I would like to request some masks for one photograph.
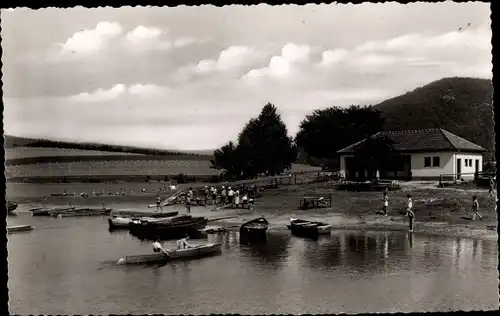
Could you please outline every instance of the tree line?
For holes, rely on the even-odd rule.
[[[252,178],[262,174],[267,175],[277,175],[290,168],[292,163],[297,161],[299,152],[307,156],[301,159],[312,165],[319,165],[329,168],[339,168],[339,150],[369,137],[383,130],[384,124],[384,119],[381,112],[369,106],[362,106],[353,105],[347,108],[333,107],[314,111],[305,117],[300,124],[298,134],[293,138],[288,136],[288,131],[275,105],[268,103],[263,108],[259,116],[248,121],[238,136],[237,142],[230,141],[214,152],[214,158],[211,162],[213,168],[223,171],[224,178],[239,179]],[[381,163],[394,155],[391,141],[385,137],[376,139],[368,139],[359,149],[359,153],[354,157],[356,162],[368,166],[370,170],[377,170]]]

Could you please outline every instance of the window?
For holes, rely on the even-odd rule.
[[[470,166],[468,164],[468,159],[464,159],[465,167],[466,167]]]
[[[433,167],[440,167],[440,158],[439,156],[435,156],[434,158],[433,156],[433,162],[432,160],[433,164],[432,163]]]
[[[472,167],[472,159],[469,159],[469,167]]]
[[[431,157],[424,157],[424,167],[431,167]]]

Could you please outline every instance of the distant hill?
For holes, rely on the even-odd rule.
[[[486,159],[494,159],[495,146],[493,108],[493,88],[491,80],[454,77],[456,78],[445,78],[431,83],[400,96],[387,100],[373,107],[381,111],[386,120],[386,130],[392,130],[414,128],[428,128],[439,127],[475,143],[487,149]]]
[[[132,146],[114,145],[94,143],[84,143],[61,141],[42,139],[27,138],[7,135],[4,135],[4,147],[7,149],[22,147],[47,148],[60,149],[68,149],[85,150],[120,153],[166,156],[167,155],[189,155],[212,156],[213,151],[204,150],[194,151],[163,150],[157,149],[136,147]]]

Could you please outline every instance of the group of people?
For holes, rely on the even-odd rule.
[[[205,202],[207,203],[210,197],[212,201],[212,205],[220,205],[227,206],[233,208],[238,208],[241,206],[249,206],[251,209],[251,206],[253,199],[249,198],[250,190],[246,190],[242,186],[242,191],[239,190],[239,188],[234,189],[230,186],[226,187],[222,185],[220,193],[219,195],[216,187],[212,186],[211,187],[205,186],[204,191]]]
[[[415,213],[413,209],[413,205],[412,196],[409,194],[407,194],[407,200],[405,204],[405,216],[408,216],[409,222],[409,231],[413,232],[414,221],[415,217]],[[483,215],[479,212],[479,204],[477,195],[472,195],[472,210],[473,214],[472,218],[473,222],[478,216],[481,221],[483,219]],[[489,197],[495,199],[495,211],[497,210],[497,206],[498,198],[496,190],[496,176],[490,180],[489,189]],[[388,199],[388,193],[387,188],[383,194],[383,205],[382,209],[383,211],[383,216],[387,216],[388,204],[389,206]]]

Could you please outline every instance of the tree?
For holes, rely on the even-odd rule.
[[[238,136],[238,145],[231,142],[214,152],[214,160],[211,162],[214,168],[226,170],[228,174],[234,177],[240,177],[247,178],[256,176],[262,173],[269,175],[276,175],[291,167],[291,163],[297,159],[298,152],[292,138],[287,135],[287,129],[280,116],[274,104],[268,103],[263,108],[260,114],[257,118],[252,118],[244,127]]]
[[[352,144],[360,141],[382,130],[384,122],[380,111],[376,110],[371,107],[351,106],[347,108],[333,107],[321,110],[316,110],[305,118],[301,123],[296,138],[297,145],[304,148],[305,152],[312,157],[325,159],[338,160],[338,156],[337,151]]]

